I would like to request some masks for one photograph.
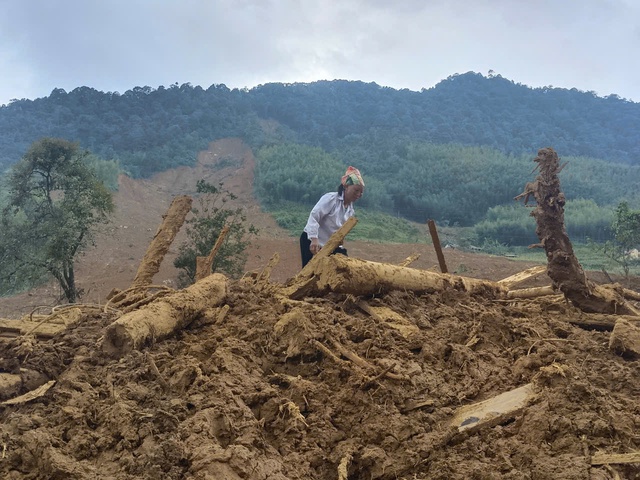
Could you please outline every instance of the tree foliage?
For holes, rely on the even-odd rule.
[[[335,190],[340,176],[348,165],[357,166],[365,175],[366,191],[359,206],[422,223],[431,218],[443,225],[471,226],[483,221],[491,208],[509,205],[531,176],[532,158],[540,147],[552,146],[569,166],[562,171],[563,191],[569,200],[589,200],[602,207],[613,207],[621,201],[640,202],[637,186],[640,180],[640,104],[611,95],[602,99],[592,92],[549,87],[530,88],[494,74],[465,73],[449,76],[434,87],[420,91],[398,90],[360,81],[326,81],[290,84],[272,83],[249,89],[230,89],[223,85],[213,85],[206,89],[188,84],[155,87],[135,87],[121,94],[80,87],[68,92],[57,88],[47,97],[34,100],[16,100],[0,108],[0,171],[13,163],[37,137],[54,136],[78,142],[113,164],[102,164],[98,170],[106,174],[120,168],[133,177],[146,177],[168,168],[195,163],[197,152],[205,149],[210,142],[224,137],[240,137],[258,152],[256,188],[263,205],[271,208],[281,202],[298,202],[308,207],[324,192]]]
[[[472,230],[476,242],[480,245],[489,242],[497,242],[502,245],[513,246],[526,246],[538,243],[535,220],[530,214],[531,210],[520,205],[512,203],[508,205],[500,205],[489,209],[484,219],[476,224]],[[574,241],[585,244],[588,240],[603,242],[612,238],[611,225],[613,217],[613,209],[606,207],[601,207],[591,200],[577,199],[579,200],[568,200],[565,207],[565,223],[568,235]]]
[[[108,218],[113,209],[112,195],[85,162],[90,153],[79,149],[78,145],[62,139],[44,138],[34,143],[21,160],[13,166],[7,179],[7,196],[2,214],[3,243],[2,280],[3,291],[11,291],[12,287],[24,287],[26,283],[42,277],[45,271],[57,280],[68,302],[76,302],[80,293],[76,285],[74,266],[75,259],[93,239],[93,234],[98,226],[108,222]],[[25,275],[30,281],[24,282]]]
[[[251,224],[247,224],[246,215],[241,207],[229,207],[228,202],[238,199],[234,194],[224,189],[221,182],[217,187],[203,180],[198,180],[196,190],[198,194],[197,205],[192,208],[192,216],[186,220],[186,231],[188,239],[180,246],[178,255],[174,261],[174,267],[181,269],[178,280],[181,287],[187,286],[195,281],[196,271],[196,256],[207,257],[211,251],[225,225],[229,225],[229,230],[221,247],[216,254],[212,267],[212,272],[222,272],[235,278],[242,273],[247,257],[245,250],[250,243],[250,236],[257,234],[257,229]]]
[[[596,247],[602,251],[604,255],[613,260],[621,266],[626,277],[628,277],[631,265],[638,260],[632,255],[632,251],[640,246],[640,211],[631,210],[627,202],[622,202],[617,205],[611,227],[613,234],[613,238],[601,245]]]
[[[342,80],[287,84],[271,83],[248,89],[230,89],[220,83],[206,89],[186,83],[158,87],[138,86],[124,92],[102,92],[83,85],[70,91],[55,88],[48,97],[33,100],[17,99],[0,108],[0,171],[15,162],[34,140],[46,136],[59,137],[78,142],[103,158],[119,161],[125,171],[134,176],[146,177],[170,167],[193,164],[197,152],[205,149],[209,142],[226,137],[241,137],[253,147],[285,142],[316,146],[332,153],[349,135],[366,135],[374,131],[419,142],[489,147],[507,155],[530,154],[545,146],[552,146],[563,155],[598,158],[617,163],[640,164],[640,105],[612,95],[602,99],[592,92],[548,87],[530,88],[497,75],[484,76],[478,72],[451,75],[432,88],[419,91],[398,90],[369,83]],[[368,148],[367,154],[376,154],[375,148]]]

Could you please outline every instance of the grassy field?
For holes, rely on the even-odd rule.
[[[611,274],[624,274],[622,266],[596,249],[594,246],[586,244],[573,244],[574,253],[584,270],[604,270]],[[493,249],[491,247],[483,252],[497,255],[512,256],[519,260],[543,263],[547,262],[544,250],[540,248],[530,249],[526,247],[511,247],[503,246]],[[640,262],[636,261],[631,262],[629,271],[629,275],[640,276]]]

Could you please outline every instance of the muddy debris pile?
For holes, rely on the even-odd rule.
[[[148,288],[146,304],[138,297],[130,310],[122,301],[101,306],[69,307],[45,316],[22,320],[24,330],[1,342],[2,373],[1,476],[8,479],[53,478],[288,479],[565,478],[637,478],[639,474],[640,383],[635,338],[639,323],[632,317],[586,314],[557,293],[529,298],[532,289],[513,289],[518,278],[486,283],[484,289],[468,288],[463,278],[430,272],[435,285],[418,292],[394,289],[366,296],[322,291],[322,295],[293,299],[291,286],[271,283],[263,272],[235,281],[214,273],[181,292]],[[362,260],[340,258],[361,267],[392,268],[386,265],[362,265]],[[627,326],[626,334],[614,335],[616,321]],[[327,263],[318,268],[326,276]]]
[[[234,281],[220,274],[199,274],[197,283],[181,291],[150,283],[186,212],[187,198],[167,213],[130,289],[112,292],[102,305],[69,305],[18,319],[0,319],[0,477],[4,479],[160,479],[247,480],[594,479],[640,479],[640,317],[636,313],[639,294],[616,285],[595,285],[582,271],[563,232],[561,191],[540,191],[554,186],[554,152],[540,151],[542,181],[528,185],[522,196],[538,196],[539,236],[550,263],[495,282],[411,268],[412,257],[398,266],[325,253],[341,242],[354,222],[348,222],[298,275],[282,285],[269,279],[277,255],[261,270]],[[547,274],[550,285],[526,288],[528,280]],[[199,272],[209,272],[213,255],[198,260]]]

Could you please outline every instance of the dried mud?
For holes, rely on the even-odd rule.
[[[50,340],[34,342],[23,336],[2,345],[0,354],[5,364],[40,372],[57,383],[43,396],[22,405],[2,405],[0,474],[6,479],[282,479],[531,479],[639,478],[639,466],[625,465],[590,467],[590,456],[598,452],[625,453],[639,449],[640,385],[637,361],[618,356],[608,349],[609,332],[583,330],[566,322],[579,314],[557,296],[509,303],[453,290],[419,296],[402,291],[367,300],[370,305],[390,308],[414,328],[398,328],[397,322],[374,319],[340,294],[294,302],[278,295],[278,284],[256,286],[248,279],[229,284],[228,313],[223,319],[212,309],[174,337],[118,358],[110,358],[98,347],[114,313],[86,313],[81,323]],[[502,424],[461,435],[450,424],[456,408],[500,394],[532,381],[536,394],[524,410]],[[340,354],[337,345],[367,361],[363,368]],[[340,462],[348,475],[339,477]]]
[[[553,296],[505,302],[489,294],[475,295],[452,288],[420,295],[402,290],[364,299],[334,294],[294,301],[279,295],[281,284],[300,270],[296,239],[283,234],[252,198],[253,158],[250,150],[236,139],[213,143],[194,169],[180,168],[141,182],[122,177],[115,227],[98,240],[98,248],[81,259],[77,273],[87,291],[85,299],[103,306],[85,306],[81,319],[48,341],[25,335],[0,341],[0,373],[20,374],[23,380],[9,396],[14,397],[49,381],[56,382],[45,394],[19,404],[0,404],[0,479],[169,479],[246,480],[599,479],[640,479],[639,464],[591,465],[592,455],[636,452],[640,449],[640,376],[637,359],[619,355],[609,348],[610,332],[576,327],[568,321],[581,315],[571,304]],[[111,356],[102,349],[106,331],[120,315],[103,305],[109,291],[129,288],[138,264],[173,196],[192,192],[196,179],[223,180],[246,206],[248,216],[262,231],[252,245],[247,269],[259,272],[275,251],[282,260],[271,273],[272,284],[254,283],[255,275],[228,282],[227,315],[213,305],[174,335],[122,356]],[[535,394],[524,408],[494,425],[461,433],[451,424],[457,409],[531,383]],[[445,255],[451,272],[475,278],[499,280],[533,265],[504,258],[448,250]],[[414,253],[423,254],[414,267],[430,270],[438,261],[428,245],[388,245],[349,241],[350,256],[395,264]],[[55,288],[47,287],[1,301],[0,316],[17,318],[43,305],[55,305]],[[174,285],[170,251],[154,281],[168,289]],[[549,285],[550,279],[543,275],[522,286]],[[587,272],[592,282],[604,281],[600,272]],[[370,314],[354,304],[366,300]]]

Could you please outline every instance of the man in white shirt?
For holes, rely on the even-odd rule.
[[[364,182],[358,169],[349,166],[341,181],[338,191],[324,194],[316,204],[312,210],[300,239],[302,266],[304,267],[329,239],[349,218],[355,214],[353,203],[361,197],[364,191]],[[332,254],[339,253],[347,255],[347,250],[341,246],[334,250]]]

